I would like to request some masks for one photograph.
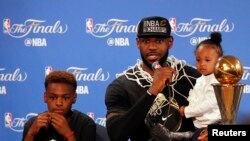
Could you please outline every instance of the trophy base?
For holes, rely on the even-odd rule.
[[[214,83],[216,84],[212,84],[212,85],[214,89],[217,101],[220,111],[222,119],[222,122],[220,122],[224,125],[236,124],[238,110],[241,98],[242,92],[243,92],[244,84],[224,84]]]

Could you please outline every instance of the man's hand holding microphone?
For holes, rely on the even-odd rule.
[[[175,69],[171,68],[170,66],[166,65],[161,66],[157,60],[156,62],[152,63],[152,69],[154,70],[153,81],[151,86],[148,90],[149,93],[153,95],[157,96],[158,93],[162,92],[162,90],[172,82],[172,78],[175,73],[176,73]]]

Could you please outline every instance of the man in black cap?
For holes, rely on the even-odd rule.
[[[171,35],[171,27],[168,20],[162,17],[154,16],[143,18],[140,22],[137,29],[137,34],[136,43],[141,55],[141,60],[138,60],[136,64],[121,74],[108,86],[106,91],[105,102],[107,109],[107,117],[106,126],[110,137],[112,141],[126,141],[130,139],[132,141],[159,141],[178,140],[180,141],[189,140],[192,134],[194,127],[191,119],[187,119],[180,116],[178,110],[180,106],[188,105],[187,98],[190,89],[192,89],[196,80],[200,75],[195,69],[187,65],[184,61],[176,59],[174,56],[168,56],[169,50],[172,46],[173,39]]]

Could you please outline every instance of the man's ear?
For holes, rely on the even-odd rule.
[[[136,41],[137,48],[139,48],[139,38],[137,36]]]
[[[167,39],[169,45],[169,49],[171,49],[173,47],[174,43],[174,39],[175,38],[171,37]]]
[[[77,94],[75,93],[73,97],[73,103],[75,103],[77,99]]]

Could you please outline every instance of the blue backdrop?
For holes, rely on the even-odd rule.
[[[171,21],[172,29],[172,34],[175,39],[174,47],[171,49],[170,54],[182,59],[194,66],[195,62],[194,51],[195,45],[200,41],[207,38],[212,31],[218,31],[222,33],[223,38],[222,45],[224,49],[225,55],[233,55],[239,58],[244,66],[244,73],[241,82],[245,84],[238,115],[238,123],[242,123],[246,120],[250,119],[249,103],[250,91],[250,62],[249,58],[250,48],[249,38],[250,30],[249,1],[245,0],[239,1],[229,0],[225,1],[211,0],[205,0],[201,1],[195,0],[184,1],[180,0],[128,0],[124,1],[110,0],[94,0],[90,1],[78,0],[0,0],[0,18],[2,22],[0,26],[0,129],[0,135],[1,141],[17,141],[21,140],[24,123],[31,117],[43,111],[47,108],[43,101],[44,86],[43,85],[45,74],[52,70],[66,70],[75,74],[78,82],[78,101],[73,107],[87,114],[93,118],[97,124],[105,125],[106,120],[105,118],[106,110],[104,102],[104,96],[107,85],[115,78],[116,74],[121,72],[136,63],[140,56],[135,43],[136,33],[136,27],[141,17],[158,15],[166,17]]]

